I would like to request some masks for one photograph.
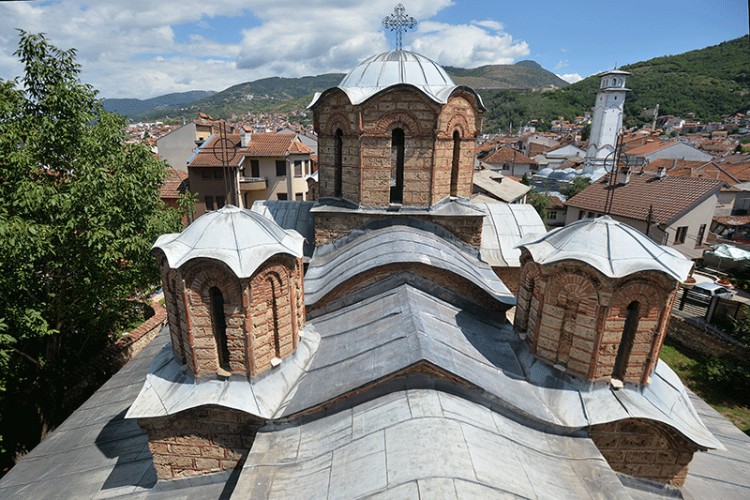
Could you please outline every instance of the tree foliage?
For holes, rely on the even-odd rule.
[[[549,196],[545,193],[539,192],[533,189],[528,192],[527,197],[527,203],[533,206],[539,215],[543,222],[548,218],[548,210],[550,206],[550,200]]]
[[[564,195],[567,199],[571,198],[580,192],[586,189],[591,183],[591,178],[586,176],[577,176],[571,182],[560,187],[560,193]]]
[[[165,168],[143,144],[124,144],[124,120],[105,112],[94,88],[79,81],[80,66],[75,62],[75,51],[55,48],[41,35],[22,32],[16,55],[24,66],[24,75],[11,81],[0,81],[0,282],[0,430],[4,464],[37,441],[50,428],[56,425],[77,402],[69,400],[67,392],[89,360],[112,340],[112,334],[128,322],[129,299],[149,292],[158,282],[158,273],[148,251],[158,234],[179,229],[179,212],[165,209],[158,196]]]

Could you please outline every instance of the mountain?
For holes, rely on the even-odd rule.
[[[521,61],[512,65],[489,65],[471,69],[464,69],[452,67],[444,67],[457,84],[470,86],[477,90],[486,89],[506,89],[529,90],[553,87],[560,88],[570,85],[550,71],[545,70],[542,66],[533,61]]]
[[[215,94],[215,91],[187,91],[189,92],[174,93],[143,100],[132,98],[122,98],[104,99],[103,103],[106,110],[136,120],[154,112],[163,113],[167,113],[171,110]]]
[[[296,78],[272,77],[236,85],[219,92],[197,99],[168,106],[161,102],[151,105],[151,101],[163,99],[157,98],[142,101],[135,99],[130,100],[114,99],[105,100],[105,107],[117,105],[115,111],[131,119],[145,120],[194,118],[199,112],[204,112],[215,118],[229,118],[232,114],[274,112],[288,112],[304,110],[315,93],[339,84],[344,75],[339,72],[321,75]],[[468,85],[478,89],[515,89],[528,90],[551,87],[562,87],[568,84],[533,61],[523,61],[513,65],[492,65],[471,69],[445,67],[457,84]]]
[[[684,117],[690,113],[703,122],[718,120],[721,116],[750,110],[750,47],[747,36],[713,46],[677,55],[664,56],[628,65],[621,68],[632,73],[626,84],[631,90],[625,101],[626,126],[635,126],[644,122],[640,112],[645,108],[653,108],[656,104],[660,104],[660,115],[670,114]],[[517,125],[535,118],[544,120],[548,124],[552,119],[563,116],[569,119],[590,110],[594,102],[594,96],[600,81],[596,75],[553,92],[524,94],[505,91],[479,90],[489,111],[485,115],[484,130],[490,132],[506,129],[511,122]]]

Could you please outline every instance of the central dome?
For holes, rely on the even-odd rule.
[[[457,87],[442,67],[430,59],[417,53],[403,50],[394,50],[373,56],[363,61],[344,77],[339,86],[349,97],[352,104],[359,104],[381,91],[392,86],[403,84],[411,85],[419,89],[436,102],[444,104],[452,91]]]

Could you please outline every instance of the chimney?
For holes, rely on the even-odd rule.
[[[662,166],[659,166],[657,170],[657,178],[661,179],[665,177],[666,175],[666,167]]]
[[[630,167],[622,167],[619,171],[619,183],[623,185],[628,184],[630,180],[630,175],[631,171]]]
[[[241,147],[248,147],[251,141],[251,131],[249,127],[242,127],[240,133],[241,143]]]

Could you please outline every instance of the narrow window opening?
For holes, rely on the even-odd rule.
[[[280,328],[279,315],[279,305],[278,300],[281,286],[273,278],[269,278],[269,286],[271,290],[271,298],[269,306],[270,306],[272,313],[272,318],[274,349],[274,354],[275,358],[279,359],[281,358],[280,337],[279,326]]]
[[[343,133],[341,129],[337,129],[334,138],[334,197],[342,197],[343,193]]]
[[[209,298],[213,333],[216,343],[219,367],[224,370],[230,371],[228,343],[226,332],[226,321],[224,309],[224,298],[220,290],[216,286],[209,289]]]
[[[451,173],[450,196],[454,197],[458,196],[459,164],[460,158],[460,136],[458,131],[454,131],[453,136],[453,152]]]
[[[613,379],[624,380],[628,362],[635,338],[639,321],[640,305],[638,301],[633,301],[627,307],[627,314],[622,336],[618,350],[612,375]]]
[[[404,177],[404,165],[405,135],[403,129],[397,128],[392,131],[391,158],[391,168],[390,191],[390,203],[399,204],[403,203]]]

